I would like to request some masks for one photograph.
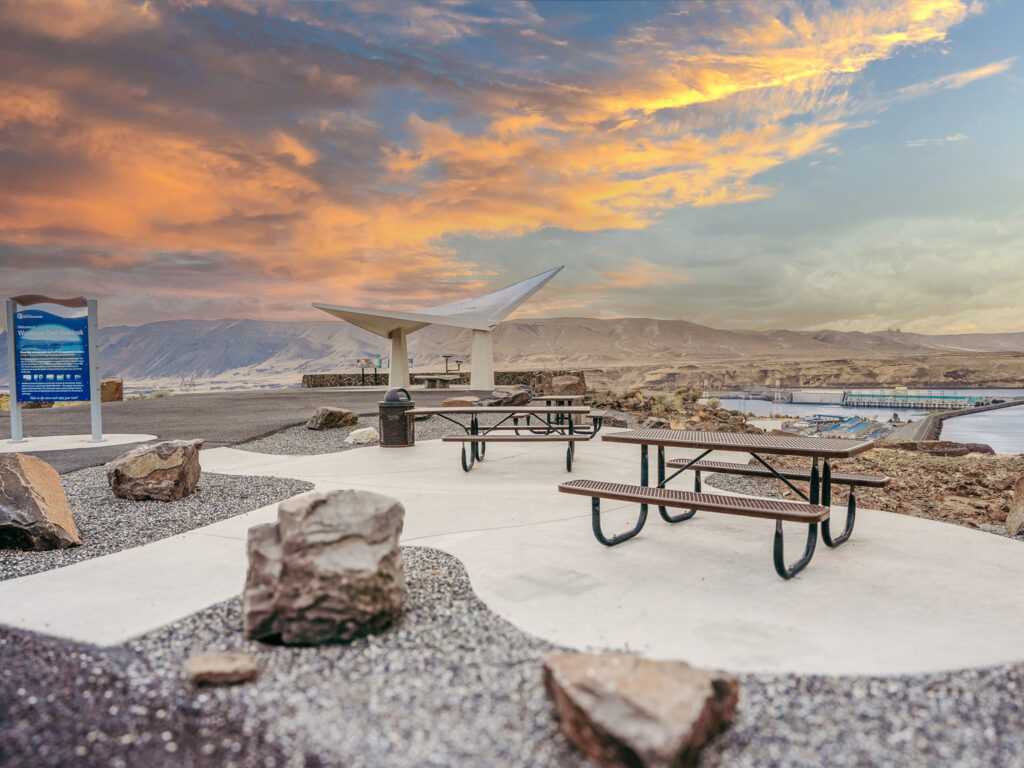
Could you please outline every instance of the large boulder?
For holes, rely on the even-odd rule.
[[[248,542],[249,567],[243,597],[244,630],[249,638],[288,644],[317,644],[335,641],[345,641],[386,628],[399,617],[407,590],[398,542],[404,519],[404,508],[396,499],[360,489],[313,493],[283,502],[278,506],[278,522],[249,528]]]
[[[577,747],[599,764],[608,768],[671,768],[695,764],[700,749],[729,723],[737,707],[739,684],[736,678],[727,674],[696,669],[683,662],[648,660],[626,653],[552,653],[544,660],[544,685],[554,704],[564,732]]]
[[[46,550],[70,547],[80,544],[81,540],[59,474],[49,464],[33,456],[17,453],[0,455],[0,548],[13,548],[33,550]]]
[[[321,430],[354,426],[358,423],[358,415],[352,411],[347,409],[327,406],[319,408],[309,419],[305,425],[307,429]]]
[[[480,399],[477,396],[463,395],[449,398],[443,401],[441,405],[443,407],[475,407],[481,405]]]
[[[123,400],[123,380],[120,378],[106,378],[101,380],[100,389],[100,396],[101,402],[114,402]]]
[[[204,440],[172,440],[149,446],[143,446],[128,452],[108,463],[105,467],[109,484],[116,497],[134,500],[149,500],[176,501],[195,492],[200,475],[199,452]]]
[[[563,375],[552,378],[550,388],[550,394],[555,395],[581,395],[585,394],[585,385],[582,377],[574,375]]]

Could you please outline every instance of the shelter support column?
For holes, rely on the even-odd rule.
[[[407,334],[404,329],[399,328],[391,332],[390,336],[392,343],[389,376],[389,386],[406,388],[410,386],[410,377],[408,363]]]
[[[472,338],[470,389],[475,390],[494,390],[493,344],[492,331],[474,330]]]

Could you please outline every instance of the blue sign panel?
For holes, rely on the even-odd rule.
[[[90,399],[88,325],[88,311],[86,307],[68,307],[51,303],[39,303],[24,307],[16,306],[14,316],[16,377],[18,402],[61,401],[82,401]]]

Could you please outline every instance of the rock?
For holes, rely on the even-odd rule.
[[[1011,536],[1015,536],[1020,534],[1024,528],[1024,478],[1019,478],[1015,484],[1013,494],[1013,499],[1010,510],[1005,521],[1005,526],[1007,534]]]
[[[305,424],[308,429],[321,430],[354,426],[358,423],[358,415],[351,410],[335,407],[320,407]]]
[[[382,630],[398,618],[407,592],[398,540],[403,526],[404,508],[398,500],[372,492],[355,489],[312,493],[282,502],[278,508],[278,522],[249,528],[248,542],[249,565],[243,596],[243,617],[247,638],[291,644],[317,644],[340,640],[344,641]]]
[[[660,417],[650,416],[639,425],[639,429],[665,429],[670,428],[670,424],[668,420]]]
[[[109,484],[116,497],[136,500],[149,500],[176,501],[195,492],[200,475],[199,452],[204,440],[173,440],[150,446],[144,446],[128,452],[108,463],[105,467]]]
[[[467,395],[457,396],[446,399],[441,403],[441,407],[474,407],[482,405],[478,397]]]
[[[482,405],[493,406],[510,406],[529,405],[533,396],[533,391],[526,387],[519,386],[509,390],[496,390],[491,393],[491,397],[482,403]]]
[[[893,441],[885,443],[885,447],[901,450],[919,452],[934,456],[957,457],[975,453],[994,455],[995,451],[989,445],[974,443],[961,443],[949,441],[930,440],[928,441]]]
[[[552,378],[550,388],[550,394],[555,395],[581,395],[585,394],[585,386],[583,380],[580,376],[570,375],[563,375]]]
[[[603,426],[614,427],[628,427],[628,420],[623,416],[615,414],[606,413],[602,420]]]
[[[54,401],[37,401],[35,402],[28,402],[22,403],[22,409],[29,409],[54,408]]]
[[[123,400],[123,380],[120,378],[106,378],[101,380],[100,389],[100,396],[101,402],[114,402]]]
[[[0,455],[0,548],[12,548],[32,550],[47,550],[77,546],[81,540],[59,475],[53,467],[36,457],[23,454],[12,453]]]
[[[609,768],[670,768],[695,764],[700,749],[730,722],[738,702],[739,684],[737,678],[727,674],[696,669],[683,662],[646,660],[626,653],[585,654],[581,653],[552,653],[544,660],[544,685],[554,704],[563,731],[578,748],[598,763]]]
[[[348,445],[369,445],[379,442],[379,433],[374,427],[367,427],[361,429],[355,430],[348,435],[344,441]]]
[[[191,657],[185,662],[185,672],[195,685],[225,685],[241,683],[253,679],[259,671],[254,656],[247,653],[228,653],[210,652]]]

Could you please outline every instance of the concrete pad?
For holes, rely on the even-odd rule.
[[[21,453],[51,451],[60,451],[117,446],[150,441],[158,439],[155,435],[143,434],[105,434],[102,442],[93,442],[91,434],[78,435],[56,435],[33,437],[26,437],[21,441],[16,443],[6,440],[0,442],[0,453]]]
[[[229,474],[267,474],[309,480],[319,488],[365,488],[396,496],[408,510],[402,543],[436,546],[464,562],[477,593],[490,607],[523,630],[575,649],[625,647],[648,655],[732,670],[866,675],[919,673],[1021,661],[1024,651],[1016,640],[1024,631],[1024,593],[1006,586],[1024,581],[1024,557],[1019,542],[947,524],[872,510],[860,510],[853,540],[833,551],[819,543],[812,565],[790,582],[779,579],[772,568],[772,522],[706,513],[674,526],[663,522],[653,508],[644,532],[614,549],[598,545],[591,532],[588,499],[557,493],[557,482],[572,477],[637,482],[639,449],[598,441],[579,444],[574,473],[565,473],[563,445],[491,444],[488,459],[466,474],[458,465],[459,446],[430,440],[407,449],[366,448],[319,456],[267,456],[225,447],[202,451],[204,470]],[[95,643],[119,643],[240,592],[246,569],[244,541],[248,526],[275,519],[275,508],[267,507],[175,538],[61,569],[0,583],[0,622]],[[629,527],[638,511],[635,505],[607,503],[604,523],[611,532]],[[802,552],[805,527],[786,525],[790,559]],[[717,452],[711,458],[743,461],[743,455]],[[693,487],[687,475],[674,480],[675,487]],[[846,510],[833,511],[840,528]]]

